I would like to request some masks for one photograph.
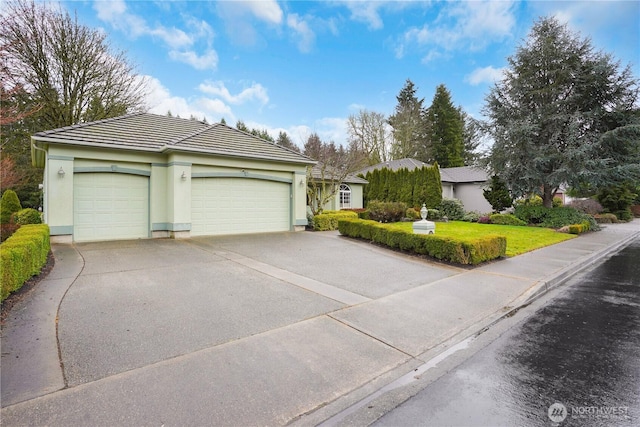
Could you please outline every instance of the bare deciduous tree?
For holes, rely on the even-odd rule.
[[[60,6],[28,0],[14,0],[7,3],[0,19],[0,40],[2,79],[3,90],[9,92],[20,86],[28,93],[34,104],[41,106],[38,116],[41,128],[55,128],[90,121],[98,120],[144,109],[145,81],[135,73],[133,66],[129,64],[123,52],[113,50],[107,41],[105,33],[82,25]]]
[[[389,150],[390,150],[392,138],[391,132],[392,130],[385,117],[384,114],[366,110],[360,110],[357,115],[350,115],[347,121],[350,143],[366,154],[368,165],[373,165],[390,160]]]
[[[313,215],[321,213],[324,207],[337,193],[341,184],[349,174],[362,167],[364,160],[362,152],[352,145],[347,149],[341,146],[336,147],[335,142],[323,143],[318,135],[313,133],[304,145],[303,154],[319,162],[316,166],[308,167],[307,174],[307,199]]]

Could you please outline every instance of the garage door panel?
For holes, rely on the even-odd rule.
[[[290,227],[290,184],[286,183],[251,179],[231,178],[198,178],[192,180],[192,235],[212,235],[283,231],[288,231]]]
[[[149,181],[147,177],[134,175],[105,173],[74,174],[74,240],[81,241],[123,239],[143,238],[148,237],[149,231]]]

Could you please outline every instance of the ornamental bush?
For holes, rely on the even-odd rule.
[[[338,220],[342,218],[358,218],[358,213],[351,211],[325,211],[320,214],[313,217],[313,229],[316,231],[321,231],[336,230],[338,227]]]
[[[422,234],[416,234],[395,228],[388,224],[381,224],[377,222],[354,219],[339,219],[338,229],[342,235],[369,240],[392,248],[423,255],[427,255],[437,259],[459,264],[472,265],[505,256],[506,252],[506,238],[502,236],[488,236],[471,240],[456,239],[435,234],[426,235]]]
[[[14,214],[14,219],[15,223],[20,225],[35,224],[41,224],[42,220],[40,212],[32,208],[26,208],[19,211]]]
[[[408,219],[413,220],[420,220],[421,218],[420,212],[414,208],[408,208],[405,213],[405,217]]]
[[[397,222],[402,220],[407,210],[407,205],[402,202],[389,202],[375,201],[369,201],[367,208],[369,212],[369,218],[374,221],[385,222]]]
[[[471,222],[478,222],[479,218],[480,218],[480,214],[472,211],[473,212],[467,212],[462,219],[462,221]]]
[[[526,222],[520,219],[513,215],[509,214],[491,214],[490,217],[490,222],[493,224],[503,225],[522,226],[526,226],[527,224]]]
[[[438,220],[442,219],[442,215],[440,211],[436,209],[428,209],[427,212],[427,219],[432,220]]]
[[[11,222],[11,218],[14,213],[20,211],[22,208],[20,201],[15,191],[9,189],[4,192],[0,201],[0,224],[8,224]]]
[[[584,213],[592,215],[596,215],[602,213],[604,209],[601,204],[597,201],[588,197],[587,199],[579,199],[573,200],[566,206],[571,207]]]
[[[464,206],[460,200],[456,199],[443,199],[438,208],[438,209],[443,217],[446,216],[450,220],[460,220],[464,217],[465,213]]]
[[[617,217],[616,215],[607,213],[608,214],[600,214],[594,215],[594,219],[598,224],[617,223],[619,222]]]

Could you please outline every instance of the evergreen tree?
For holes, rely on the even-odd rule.
[[[490,120],[485,125],[494,141],[486,162],[492,172],[504,180],[515,197],[535,193],[541,194],[544,206],[551,207],[555,193],[562,183],[573,187],[589,185],[596,187],[609,184],[612,180],[639,179],[640,127],[635,123],[607,130],[607,118],[619,114],[627,117],[638,101],[638,82],[633,76],[629,66],[623,69],[610,55],[595,51],[588,38],[583,39],[553,18],[545,18],[535,23],[526,40],[508,60],[509,65],[504,78],[493,87],[487,97],[484,113]],[[631,155],[622,157],[614,153],[617,144]],[[609,131],[612,139],[602,137]]]
[[[416,98],[416,89],[413,82],[408,79],[396,98],[398,102],[393,115],[390,116],[388,120],[389,124],[392,128],[393,141],[391,151],[391,156],[394,159],[409,158],[417,158],[424,161],[428,145],[428,141],[426,133],[426,123],[424,115],[423,99]]]
[[[297,152],[300,152],[300,148],[292,141],[286,132],[280,131],[278,137],[276,141],[276,144]]]
[[[464,166],[464,121],[459,109],[455,107],[452,102],[450,93],[446,87],[442,84],[437,86],[433,101],[428,110],[427,115],[429,122],[429,138],[432,149],[433,159],[440,164],[443,168]]]
[[[494,175],[491,179],[489,188],[483,190],[484,197],[491,205],[495,214],[513,206],[513,199],[506,184],[498,176]]]
[[[432,166],[424,168],[427,170],[426,191],[426,201],[427,207],[434,208],[440,204],[442,200],[442,189],[441,178],[438,164],[436,161]]]

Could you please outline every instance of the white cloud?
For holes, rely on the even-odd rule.
[[[109,23],[116,28],[126,33],[135,38],[147,35],[157,37],[161,39],[168,45],[173,48],[178,48],[193,45],[193,39],[183,31],[174,27],[169,28],[159,25],[155,27],[149,27],[143,18],[128,12],[126,4],[123,0],[116,0],[111,2],[97,1],[94,3],[94,7],[98,13],[98,18]]]
[[[482,68],[478,68],[474,70],[468,75],[464,78],[466,82],[473,86],[478,86],[476,85],[487,83],[491,84],[502,79],[504,76],[505,68],[495,68],[491,66],[489,66]]]
[[[425,23],[422,28],[414,27],[407,30],[400,38],[395,48],[396,57],[400,58],[416,47],[420,48],[431,47],[431,52],[422,62],[438,57],[439,52],[463,49],[480,50],[486,47],[491,41],[503,39],[510,36],[515,25],[514,6],[513,1],[466,1],[464,2],[448,2],[444,4],[438,17],[431,23]]]
[[[300,51],[305,53],[310,51],[314,43],[315,39],[315,35],[309,26],[308,22],[302,19],[296,14],[291,14],[287,16],[287,26],[293,30],[299,37],[298,42],[298,47]]]
[[[361,1],[345,1],[344,4],[351,12],[351,18],[356,21],[367,23],[370,29],[375,30],[383,28],[383,22],[378,11],[382,7],[384,6],[385,2],[381,1],[371,1],[363,0]]]
[[[267,90],[259,83],[252,83],[250,87],[244,89],[239,93],[235,95],[231,94],[222,81],[206,81],[208,82],[201,83],[198,88],[203,93],[219,97],[229,103],[238,105],[255,100],[262,105],[266,105],[269,101]]]
[[[262,0],[244,1],[238,2],[246,7],[254,16],[266,22],[274,24],[281,24],[283,17],[283,12],[276,0]]]
[[[163,115],[170,111],[173,116],[179,116],[183,118],[188,118],[193,116],[199,119],[207,118],[210,123],[219,121],[223,116],[228,123],[235,123],[236,119],[231,108],[222,101],[218,99],[211,99],[203,97],[193,100],[189,100],[182,97],[172,95],[168,89],[156,78],[151,76],[143,76],[147,82],[148,91],[146,99],[146,104],[150,113],[159,114]]]
[[[283,19],[283,12],[276,0],[253,0],[249,1],[243,0],[235,0],[233,1],[219,1],[214,4],[218,15],[224,22],[226,31],[230,38],[236,43],[247,46],[253,46],[257,44],[261,41],[254,24],[256,19],[269,25],[274,26],[281,26]]]
[[[189,34],[180,28],[157,25],[153,27],[149,26],[144,18],[128,11],[126,3],[122,0],[107,1],[95,1],[94,5],[98,18],[104,21],[133,38],[148,36],[158,38],[169,47],[169,57],[174,60],[186,63],[197,69],[213,69],[217,68],[218,58],[217,53],[210,47],[215,33],[206,22],[190,17],[185,17],[186,23],[193,33]],[[196,53],[193,47],[199,39],[205,40],[207,47],[203,54]]]
[[[169,57],[174,60],[185,63],[192,66],[194,68],[199,70],[212,69],[216,69],[218,64],[218,56],[215,50],[210,49],[205,51],[203,55],[199,55],[193,51],[179,51],[173,50],[169,52]]]

